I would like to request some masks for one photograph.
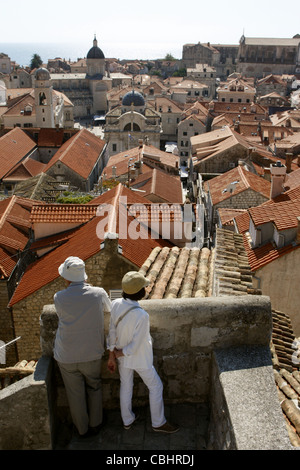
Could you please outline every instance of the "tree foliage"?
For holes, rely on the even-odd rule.
[[[187,75],[187,71],[186,68],[182,68],[178,70],[173,73],[173,76],[176,77],[185,77]]]
[[[30,66],[31,70],[36,69],[34,68],[39,68],[42,64],[43,63],[41,58],[40,55],[35,53],[32,57]]]
[[[177,60],[171,53],[167,53],[164,60],[169,61],[173,61]]]

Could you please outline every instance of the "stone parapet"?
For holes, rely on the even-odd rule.
[[[16,382],[0,391],[0,450],[50,450],[53,445],[53,436],[54,432],[52,420],[53,413],[51,404],[54,400],[52,398],[51,376],[52,372],[51,361],[49,357],[44,356],[39,360],[34,373]]]
[[[272,313],[269,297],[249,295],[235,297],[144,300],[139,303],[149,313],[154,353],[154,364],[164,384],[164,403],[204,403],[209,405],[211,411],[209,435],[209,448],[214,449],[258,449],[290,449],[288,434],[280,408],[273,372],[270,348],[272,325]],[[52,359],[54,342],[58,321],[54,305],[45,305],[40,318],[42,356],[38,364],[47,364],[48,373],[44,371],[42,383],[38,381],[37,369],[33,376],[28,377],[0,392],[0,410],[9,407],[5,422],[0,422],[3,430],[9,432],[11,440],[23,435],[22,441],[15,442],[15,448],[46,448],[52,441],[58,421],[68,419],[68,408],[63,385],[57,367]],[[106,369],[106,354],[103,359],[102,378],[104,408],[111,409],[119,407],[119,376],[117,372],[112,375]],[[134,388],[134,406],[148,405],[148,390],[136,374]],[[30,420],[39,420],[38,426],[27,431],[25,424],[14,418],[28,412],[29,408]],[[11,443],[1,431],[0,448],[7,449]],[[108,312],[105,316],[105,330],[108,331],[109,317]],[[39,390],[42,395],[35,400],[31,394]],[[40,429],[44,429],[44,435],[38,436]]]
[[[276,388],[274,384],[274,372],[270,360],[270,349],[266,346],[241,346],[241,347],[218,350],[213,353],[210,403],[212,403],[209,436],[210,440],[209,445],[210,449],[225,450],[291,450],[291,445],[278,398]]]
[[[230,296],[219,298],[214,297],[204,298],[144,300],[139,304],[149,313],[154,354],[154,364],[164,384],[164,398],[167,403],[192,402],[208,402],[211,384],[211,366],[212,354],[216,349],[234,347],[245,345],[262,345],[269,348],[272,325],[272,318],[270,302],[268,297],[250,295],[235,297]],[[51,356],[57,324],[57,318],[54,305],[45,305],[41,315],[41,340],[42,354]],[[107,355],[103,359],[102,373],[104,406],[108,408],[114,408],[119,406],[119,378],[118,373],[111,375],[106,369]],[[140,379],[136,376],[134,394],[136,405],[145,405],[148,401],[148,391]],[[108,332],[109,320],[109,314],[105,314],[105,331]]]

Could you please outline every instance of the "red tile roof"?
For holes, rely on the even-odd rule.
[[[219,217],[223,226],[229,224],[227,225],[231,225],[233,223],[233,219],[236,217],[237,217],[246,212],[246,209],[222,208],[218,208],[218,211]]]
[[[294,189],[295,188],[300,187],[300,168],[298,168],[296,169],[290,173],[288,173],[286,179],[284,183],[284,186],[286,190]]]
[[[38,205],[33,205],[30,219],[33,224],[36,223],[85,223],[96,215],[97,205],[77,204],[36,204]]]
[[[10,171],[6,175],[3,179],[4,182],[17,182],[25,180],[29,178],[37,175],[43,172],[46,166],[47,165],[28,157],[19,163]]]
[[[106,219],[107,213],[103,217],[97,216],[86,223],[77,229],[65,233],[66,238],[62,239],[63,243],[53,250],[47,253],[35,262],[28,266],[15,291],[10,301],[10,307],[33,293],[37,290],[59,277],[58,270],[59,265],[69,256],[77,256],[84,260],[86,260],[95,255],[100,251],[100,245],[103,239],[97,237],[97,227],[100,221]],[[144,228],[140,227],[141,231],[141,238],[134,240],[129,237],[125,239],[120,239],[119,243],[122,247],[122,256],[138,267],[140,267],[147,258],[155,246],[172,246],[167,240],[157,239],[151,239],[150,234]],[[108,223],[107,232],[114,230],[119,234],[118,206],[121,196],[127,198],[128,202],[139,202],[150,203],[146,199],[138,196],[121,184],[114,189],[97,198],[97,204],[110,204],[116,208],[116,227],[113,227],[112,220]],[[128,225],[134,220],[131,216],[126,219]],[[142,239],[142,235],[146,237]]]
[[[87,179],[94,167],[106,143],[101,139],[85,129],[79,131],[66,142],[62,145],[49,162],[44,171],[47,172],[53,165],[59,161],[78,174],[83,178]]]
[[[179,164],[179,157],[171,153],[165,152],[158,149],[155,146],[151,145],[144,145],[142,154],[144,163],[147,163],[147,161],[151,162],[152,159],[157,160],[163,164],[163,166],[172,168],[173,169],[177,169]]]
[[[146,197],[152,196],[156,196],[160,199],[166,202],[175,203],[182,203],[183,201],[181,183],[179,177],[169,175],[164,172],[157,169],[153,169],[148,172],[141,175],[137,178],[131,183],[131,187],[144,191],[143,195]]]
[[[278,230],[284,230],[298,227],[298,222],[297,217],[300,216],[300,186],[284,193],[254,208],[250,208],[247,212],[234,218],[239,232],[243,234],[244,244],[246,249],[251,270],[254,271],[261,268],[265,265],[299,248],[300,245],[290,244],[281,248],[277,248],[270,242],[253,249],[250,244],[248,235],[250,219],[251,217],[255,225],[259,225],[271,222],[275,224]]]
[[[238,232],[242,234],[248,231],[249,230],[249,226],[250,220],[249,212],[247,210],[243,212],[245,213],[235,216],[235,220],[238,230]]]
[[[300,245],[294,246],[290,244],[286,246],[279,249],[275,248],[270,242],[260,247],[253,249],[252,250],[250,246],[246,235],[244,233],[244,244],[248,257],[249,263],[251,267],[251,271],[255,271],[261,268],[267,264],[283,256],[292,252],[300,247]]]
[[[64,136],[65,130],[63,129],[58,129],[42,128],[39,130],[38,139],[38,146],[41,147],[60,147],[63,143]]]
[[[35,99],[32,90],[29,94],[25,94],[17,99],[15,99],[15,102],[10,104],[9,108],[5,114],[5,116],[19,116],[24,113],[24,108],[25,110],[26,106],[30,106],[32,111],[31,112],[31,116],[35,116],[36,114],[35,103]]]
[[[0,180],[10,171],[25,157],[36,147],[36,143],[22,130],[18,127],[16,127],[0,138]]]
[[[18,252],[24,250],[29,240],[30,216],[30,211],[33,201],[26,199],[13,196],[0,202],[0,278],[4,279],[8,279],[17,263],[18,259],[19,259]]]
[[[165,168],[169,168],[173,171],[177,169],[179,160],[178,156],[160,150],[154,146],[150,145],[144,145],[140,148],[139,146],[117,154],[110,157],[106,167],[104,169],[102,174],[108,179],[113,177],[112,167],[116,166],[116,176],[118,177],[128,173],[128,163],[132,163],[139,161],[143,161],[141,168],[142,173],[149,170],[156,162],[161,164]],[[129,162],[130,158],[133,159]]]
[[[257,206],[249,209],[249,213],[252,220],[255,226],[258,226],[270,222],[274,223],[278,230],[285,230],[297,227],[298,225],[297,217],[300,216],[300,199],[298,200],[286,201],[281,203]]]
[[[240,165],[231,170],[206,182],[204,188],[209,191],[211,196],[213,205],[217,204],[246,190],[250,189],[261,194],[267,199],[270,197],[271,183],[265,179],[245,169]],[[228,189],[229,185],[232,185],[232,193]]]
[[[128,175],[128,164],[133,163],[139,160],[142,160],[142,148],[136,147],[119,153],[110,157],[106,166],[103,170],[102,175],[106,174],[104,178],[109,179],[113,177],[113,171],[112,166],[116,167],[116,176],[117,178],[123,175]],[[142,164],[141,168],[142,174],[145,170],[149,172],[149,167]],[[134,159],[129,162],[130,158]]]

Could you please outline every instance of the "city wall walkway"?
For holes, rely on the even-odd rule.
[[[177,404],[175,405],[165,406],[165,413],[167,420],[180,426],[179,432],[170,435],[154,432],[151,426],[149,406],[137,409],[140,418],[129,430],[125,430],[123,427],[119,410],[109,410],[105,412],[105,422],[101,431],[97,436],[90,437],[83,440],[75,436],[71,437],[69,428],[62,428],[55,450],[91,450],[114,451],[132,451],[137,450],[164,451],[168,450],[173,451],[183,451],[206,450],[207,446],[207,435],[209,420],[209,410],[207,404]]]

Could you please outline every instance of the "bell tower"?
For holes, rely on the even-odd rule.
[[[55,128],[53,102],[53,88],[50,81],[50,74],[48,70],[44,68],[39,68],[35,74],[35,99],[36,121],[37,127],[44,128]]]

